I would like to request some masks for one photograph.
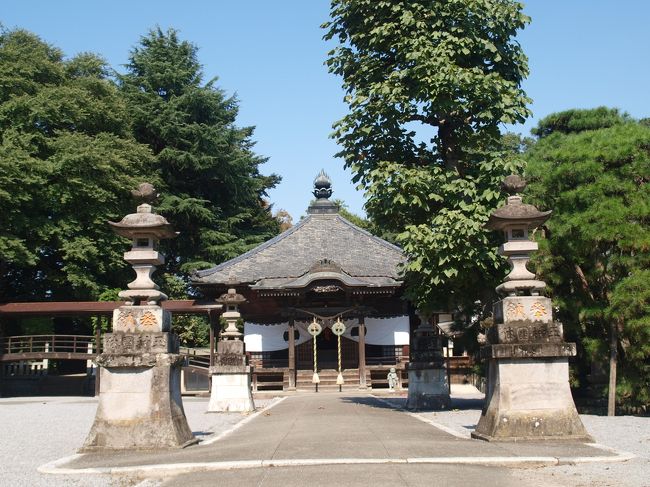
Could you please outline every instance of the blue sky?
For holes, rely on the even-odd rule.
[[[334,157],[338,147],[329,137],[332,123],[346,113],[340,81],[323,66],[328,46],[322,39],[323,32],[318,26],[328,18],[329,2],[324,0],[264,0],[228,2],[217,0],[154,1],[142,0],[99,2],[88,0],[4,0],[0,12],[0,21],[6,28],[21,27],[32,31],[71,56],[84,50],[102,54],[118,71],[127,61],[129,51],[148,30],[156,25],[179,29],[182,37],[199,46],[199,59],[203,65],[206,79],[219,77],[217,85],[240,100],[239,125],[255,125],[256,151],[270,159],[261,169],[266,173],[274,172],[282,176],[283,182],[269,194],[274,207],[287,209],[297,221],[309,203],[312,180],[322,167],[330,174],[334,182],[335,197],[343,199],[354,212],[362,214],[363,196],[351,183],[351,174],[342,170],[342,162]],[[529,60],[531,74],[523,86],[533,101],[533,117],[525,125],[509,128],[527,134],[539,119],[552,112],[576,107],[585,108],[603,105],[621,108],[637,118],[650,116],[650,44],[647,24],[650,17],[650,2],[643,0],[532,0],[525,3],[525,11],[533,21],[518,37]]]

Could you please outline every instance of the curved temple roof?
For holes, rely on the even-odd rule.
[[[247,283],[258,289],[271,289],[304,287],[315,280],[336,279],[351,287],[360,286],[382,287],[402,285],[398,267],[406,260],[401,249],[361,229],[337,214],[311,214],[287,231],[242,255],[208,270],[198,271],[191,280],[196,284],[217,284]]]
[[[285,232],[238,257],[210,269],[196,272],[192,279],[193,283],[199,285],[220,285],[249,284],[252,289],[280,289],[303,288],[316,281],[337,280],[349,287],[398,287],[402,284],[399,267],[406,259],[400,248],[383,240],[356,226],[338,214],[338,208],[326,196],[316,200],[308,210],[309,215]]]

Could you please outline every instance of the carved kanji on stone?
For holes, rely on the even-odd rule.
[[[506,311],[506,315],[509,320],[514,320],[520,318],[525,320],[525,311],[522,303],[518,302],[512,302],[507,305]]]
[[[128,311],[120,311],[119,317],[117,322],[119,330],[127,332],[131,332],[135,331],[137,322],[132,312]]]
[[[547,315],[547,311],[544,305],[543,305],[539,302],[535,302],[531,307],[531,313],[532,311],[534,317],[539,319],[544,317]]]
[[[149,311],[146,311],[142,316],[140,320],[140,323],[142,327],[147,328],[151,328],[156,327],[158,323],[157,319],[155,315]]]

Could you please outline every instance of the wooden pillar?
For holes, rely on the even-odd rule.
[[[295,348],[295,321],[294,317],[289,318],[288,337],[288,356],[289,378],[289,390],[295,390],[296,386],[296,371]]]
[[[365,342],[365,317],[361,316],[358,320],[359,328],[359,332],[358,353],[359,363],[358,367],[359,371],[359,388],[367,388],[366,377],[366,365]]]
[[[0,319],[0,354],[7,353],[6,344],[4,336],[4,323],[2,319]],[[9,364],[4,362],[0,362],[0,397],[3,397],[4,385],[4,381],[5,369]]]
[[[218,323],[218,313],[211,310],[208,314],[210,323],[209,330],[209,365],[210,367],[214,366],[215,337],[215,329]]]
[[[104,317],[99,317],[96,321],[97,325],[95,332],[95,356],[97,357],[101,352],[101,328]],[[99,396],[100,392],[100,366],[95,362],[95,396]]]
[[[208,313],[209,319],[209,364],[210,368],[214,366],[215,362],[215,332],[219,324],[220,313],[214,310],[210,310]],[[210,374],[208,374],[208,391],[211,392],[212,382]]]

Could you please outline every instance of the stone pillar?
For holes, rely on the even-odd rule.
[[[407,365],[409,382],[406,408],[413,411],[426,410],[435,410],[448,409],[450,405],[450,395],[447,371],[442,351],[442,338],[438,330],[433,328],[427,316],[420,315],[420,325],[414,332],[412,341],[410,345],[411,355],[411,360]]]
[[[210,367],[211,381],[211,395],[208,407],[208,412],[226,412],[230,411],[243,412],[249,412],[255,410],[251,389],[251,367],[248,363],[248,359],[245,353],[245,344],[242,338],[242,333],[237,330],[236,324],[241,315],[238,310],[238,305],[246,301],[243,296],[236,293],[236,289],[229,289],[227,293],[221,296],[217,301],[225,306],[226,310],[222,315],[227,323],[227,327],[221,335],[221,339],[217,345],[217,352],[214,366]]]
[[[487,332],[486,337],[489,344],[481,349],[481,355],[488,363],[488,387],[485,406],[472,437],[485,440],[591,440],[577,413],[570,391],[568,357],[576,355],[575,344],[564,342],[562,324],[553,320],[551,299],[539,295],[546,285],[526,268],[530,252],[537,250],[537,243],[529,239],[529,233],[549,218],[551,212],[541,212],[531,205],[524,204],[521,197],[514,195],[525,187],[525,182],[519,176],[509,176],[504,182],[504,189],[512,194],[506,204],[493,212],[487,225],[489,229],[505,231],[506,241],[499,250],[501,255],[507,256],[512,270],[496,290],[506,297],[494,304],[494,324]]]
[[[181,358],[178,338],[170,332],[171,315],[159,306],[158,302],[167,298],[150,279],[157,265],[164,263],[164,257],[155,250],[159,239],[176,236],[168,222],[162,216],[152,213],[150,204],[143,204],[138,207],[138,213],[125,216],[120,223],[110,223],[117,234],[133,239],[133,249],[125,254],[125,260],[133,265],[137,278],[128,285],[129,289],[118,294],[127,304],[115,310],[112,319],[112,332],[103,335],[103,351],[97,358],[100,382],[99,403],[93,425],[81,451],[104,449],[152,449],[182,447],[197,442],[188,426],[181,399],[180,384]],[[152,185],[143,184],[135,194],[146,198],[155,194]]]
[[[288,335],[288,357],[289,379],[289,390],[296,390],[296,371],[295,348],[295,321],[294,317],[289,318]]]
[[[358,318],[359,342],[358,341],[359,379],[359,389],[367,389],[366,374],[366,365],[365,342],[365,335],[366,331],[365,326],[365,317],[362,316]]]

